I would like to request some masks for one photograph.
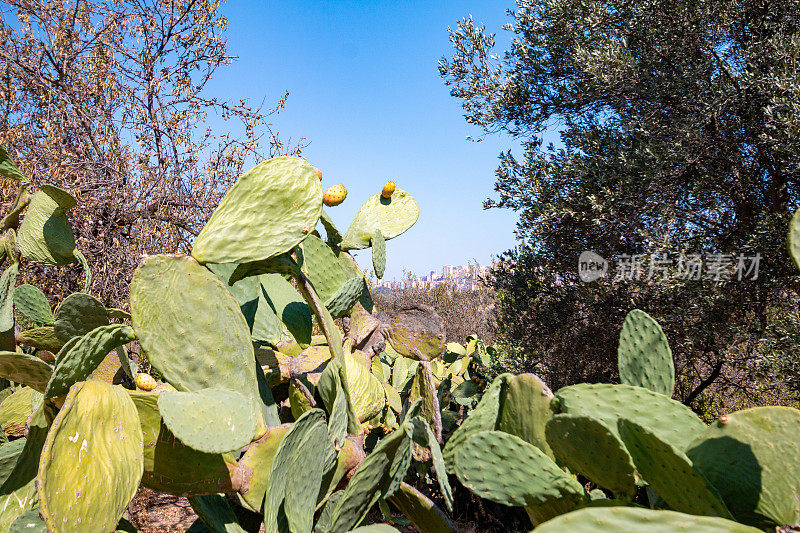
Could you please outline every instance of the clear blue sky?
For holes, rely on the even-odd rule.
[[[466,139],[482,133],[464,121],[459,101],[450,96],[437,71],[437,61],[444,55],[452,55],[447,29],[467,14],[504,34],[499,28],[509,20],[505,12],[514,2],[316,2],[265,2],[229,0],[220,9],[229,20],[227,35],[230,54],[240,57],[234,64],[219,71],[210,92],[228,99],[245,98],[272,106],[286,89],[290,92],[287,109],[274,118],[273,123],[283,139],[304,137],[309,144],[303,155],[324,173],[323,188],[342,182],[350,192],[345,203],[328,211],[343,232],[363,202],[389,179],[414,195],[420,207],[420,219],[410,231],[388,242],[386,279],[400,278],[404,269],[422,275],[445,264],[489,263],[490,257],[514,246],[515,213],[505,210],[482,210],[482,201],[492,194],[498,153],[515,144],[508,136],[488,136],[480,144]],[[371,268],[369,250],[357,255],[362,267]],[[498,35],[499,43],[507,42],[508,36]]]

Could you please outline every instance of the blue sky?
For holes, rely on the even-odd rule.
[[[491,135],[479,143],[467,140],[468,136],[481,136],[481,131],[465,123],[459,101],[450,96],[436,69],[439,57],[452,55],[447,29],[467,14],[497,31],[508,19],[504,9],[514,6],[509,2],[267,2],[228,0],[220,10],[230,20],[227,33],[229,52],[239,58],[232,66],[219,71],[209,91],[227,99],[245,98],[272,106],[285,91],[289,91],[288,107],[272,120],[283,139],[306,139],[305,157],[324,172],[323,188],[342,182],[350,192],[345,203],[328,211],[343,232],[363,202],[389,179],[414,195],[420,207],[420,219],[411,230],[387,243],[386,279],[400,278],[404,270],[423,275],[446,264],[488,263],[490,257],[514,246],[515,213],[504,210],[482,210],[482,201],[492,194],[498,153],[515,144],[508,136]],[[357,255],[362,267],[371,268],[369,250]],[[507,42],[508,36],[498,36],[499,43]]]

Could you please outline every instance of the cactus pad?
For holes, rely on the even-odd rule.
[[[456,453],[470,435],[476,432],[496,429],[500,413],[501,397],[505,395],[507,384],[512,374],[500,374],[486,389],[481,399],[463,423],[455,430],[446,443],[443,453],[449,471],[452,472]]]
[[[345,371],[347,384],[352,400],[356,415],[359,421],[363,422],[376,416],[385,406],[385,394],[382,384],[371,372],[364,362],[358,359],[359,355],[364,355],[357,351],[355,355],[345,350],[344,356],[346,360]]]
[[[672,397],[675,383],[674,365],[671,351],[666,337],[659,324],[646,313],[635,308],[627,316],[624,322],[619,342],[618,353],[618,367],[622,383],[642,387]]]
[[[358,524],[377,501],[391,496],[400,486],[412,461],[412,441],[409,428],[403,424],[399,429],[382,439],[368,456],[363,461],[343,492],[341,497],[336,501],[330,514],[330,521],[323,530],[329,533],[346,533]]]
[[[686,449],[686,455],[719,492],[728,508],[737,520],[758,527],[770,528],[775,525],[795,524],[800,522],[800,501],[797,497],[800,474],[800,450],[797,439],[800,432],[800,411],[789,407],[755,407],[729,414],[714,423],[698,436]]]
[[[0,445],[0,486],[2,486],[10,476],[18,460],[24,449],[26,442],[26,438],[20,438]]]
[[[272,310],[285,326],[297,342],[303,345],[311,344],[312,330],[312,315],[308,306],[291,284],[279,274],[267,274],[261,276],[262,294]]]
[[[364,282],[363,278],[357,277],[353,277],[346,280],[329,299],[325,300],[324,304],[331,314],[332,318],[339,318],[347,313],[360,300],[364,286]]]
[[[251,441],[256,435],[257,419],[250,400],[238,392],[222,389],[204,389],[192,392],[163,392],[158,395],[158,408],[164,422],[171,432],[186,445],[196,450],[207,453],[220,453],[240,449]]]
[[[445,352],[445,326],[444,321],[438,313],[431,307],[421,304],[413,304],[407,307],[394,312],[385,319],[383,314],[378,317],[383,321],[388,321],[390,326],[389,335],[389,340],[393,348],[402,355],[419,360],[430,360],[438,357]]]
[[[93,296],[83,293],[73,293],[63,300],[56,310],[55,314],[54,327],[56,335],[61,342],[65,343],[74,337],[82,336],[98,327],[109,324],[108,312],[104,304]]]
[[[629,420],[619,419],[618,428],[623,440],[633,459],[638,471],[651,488],[666,502],[670,509],[688,514],[729,518],[733,518],[716,490],[703,475],[692,464],[688,457],[681,451],[661,440],[650,431]]]
[[[319,221],[324,227],[326,234],[326,242],[331,245],[338,246],[342,239],[342,236],[336,227],[333,221],[324,209],[323,209],[320,215]]]
[[[376,229],[371,239],[373,267],[377,278],[381,279],[383,277],[386,265],[386,248],[385,241],[380,229]]]
[[[383,198],[380,193],[373,195],[360,209],[343,238],[341,248],[345,250],[360,249],[368,247],[376,230],[380,230],[386,240],[396,237],[404,232],[414,225],[419,215],[419,207],[411,194],[397,188],[391,198]]]
[[[27,385],[40,392],[44,392],[51,378],[53,370],[51,366],[37,357],[17,352],[10,352],[0,351],[0,378],[7,379],[14,382]]]
[[[29,180],[18,168],[6,149],[2,146],[0,146],[0,176],[12,179],[19,182],[27,182]]]
[[[632,460],[623,443],[603,423],[590,417],[560,414],[552,418],[547,424],[547,439],[558,461],[575,473],[580,473],[598,485],[611,491],[616,498],[631,502],[636,492],[636,485]]]
[[[202,263],[243,263],[263,260],[291,250],[314,230],[322,210],[322,190],[316,173],[309,163],[300,158],[285,156],[264,161],[242,175],[224,197],[195,241],[191,255]]]
[[[759,530],[725,519],[713,517],[697,516],[671,511],[659,511],[630,507],[603,507],[582,509],[565,514],[548,521],[536,528],[537,533],[594,533],[600,531],[650,533],[673,533],[677,531],[683,531],[695,533],[757,533]]]
[[[19,312],[34,323],[40,326],[52,326],[54,322],[54,316],[49,303],[44,293],[36,287],[28,284],[18,285],[14,290],[14,305]]]
[[[143,449],[144,469],[142,484],[152,489],[176,494],[197,495],[237,491],[242,485],[242,476],[237,465],[220,454],[208,454],[197,451],[181,443],[162,422],[157,403],[158,395],[152,393],[137,391],[127,391],[137,410],[143,436]]]
[[[454,460],[454,471],[461,483],[477,495],[498,503],[513,506],[533,507],[565,499],[579,503],[584,497],[583,488],[580,484],[558,467],[537,447],[515,436],[499,431],[473,432],[456,450]],[[508,468],[509,461],[513,461],[514,468]]]
[[[793,216],[790,223],[788,238],[788,248],[790,256],[796,268],[800,269],[800,209],[798,209]]]
[[[418,531],[423,531],[427,533],[452,533],[456,530],[448,518],[434,503],[418,490],[406,483],[402,483],[397,491],[390,497],[390,501],[412,522]]]
[[[37,488],[40,502],[40,509],[49,530],[68,531],[114,531],[128,503],[136,492],[143,470],[142,447],[142,434],[135,406],[124,389],[99,382],[89,381],[74,385],[54,422],[41,453]]]
[[[16,391],[0,402],[0,428],[2,431],[0,438],[3,437],[3,433],[11,436],[23,436],[26,432],[26,423],[28,419],[34,411],[34,398],[36,394],[41,394],[29,387],[18,387]]]
[[[52,325],[51,326],[38,327],[16,333],[16,343],[33,347],[39,349],[49,351],[55,354],[59,352],[64,345],[58,338]]]
[[[290,428],[289,423],[279,426],[269,428],[266,434],[252,444],[239,461],[239,465],[247,482],[241,491],[242,498],[253,510],[260,511],[263,503],[272,462],[280,444]]]
[[[324,412],[319,409],[312,409],[299,418],[282,439],[275,455],[271,462],[264,504],[264,525],[266,533],[275,533],[279,531],[311,531],[313,512],[322,477],[322,462],[326,456],[326,447],[330,445],[327,438],[327,430],[324,420]]]
[[[60,353],[50,381],[45,392],[47,398],[64,395],[74,383],[86,379],[98,366],[111,351],[135,339],[132,327],[121,324],[113,324],[98,327],[77,340],[65,353]]]
[[[501,415],[497,429],[515,435],[536,446],[549,457],[553,458],[553,454],[548,443],[545,433],[545,427],[553,415],[551,404],[553,395],[549,388],[535,374],[521,374],[509,378],[503,401]]]
[[[67,192],[51,185],[42,185],[39,191],[32,195],[24,218],[18,232],[17,242],[21,255],[31,261],[46,265],[66,265],[75,261],[75,240],[69,223],[65,215],[67,211],[76,205],[76,200]]]
[[[216,276],[191,258],[183,256],[151,256],[136,270],[131,286],[130,301],[133,327],[148,359],[170,384],[180,391],[195,391],[208,388],[218,388],[236,391],[251,399],[255,409],[260,410],[260,400],[255,370],[255,359],[249,329],[238,303],[225,286]]]
[[[562,388],[555,393],[556,408],[562,413],[588,416],[601,420],[618,438],[617,420],[622,417],[633,421],[652,431],[661,439],[671,444],[678,449],[685,449],[689,442],[705,428],[705,424],[687,407],[663,395],[643,388],[626,385],[596,384],[580,384]]]

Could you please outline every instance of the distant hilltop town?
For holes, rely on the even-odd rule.
[[[375,279],[372,287],[373,291],[384,294],[399,290],[414,288],[431,288],[441,284],[448,284],[462,290],[476,290],[479,286],[480,281],[489,271],[490,267],[475,264],[458,266],[448,265],[443,266],[441,272],[431,271],[428,275],[420,277],[411,273],[407,273],[406,277],[400,281]]]

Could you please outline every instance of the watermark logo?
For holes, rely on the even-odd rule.
[[[646,280],[685,280],[708,281],[723,283],[735,280],[757,280],[759,272],[761,254],[747,255],[742,253],[688,254],[683,253],[672,256],[666,254],[656,253],[651,255],[641,254],[618,254],[612,280],[616,281],[645,279]],[[592,251],[583,251],[578,258],[578,277],[584,282],[591,282],[605,276],[610,269],[610,262]]]
[[[591,251],[583,251],[580,255],[578,261],[578,271],[581,281],[586,282],[591,282],[605,276],[609,268],[609,263],[601,256]]]

